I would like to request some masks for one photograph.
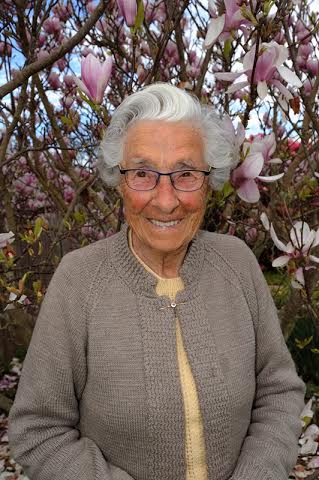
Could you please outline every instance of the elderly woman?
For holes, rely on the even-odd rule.
[[[298,377],[281,333],[276,310],[266,283],[254,255],[242,241],[231,236],[200,231],[208,188],[219,189],[236,163],[235,144],[227,139],[227,122],[184,91],[169,85],[155,84],[128,97],[115,112],[103,142],[100,170],[108,184],[119,185],[123,199],[127,225],[116,235],[65,255],[55,272],[42,305],[25,361],[17,394],[9,419],[9,437],[13,455],[33,480],[285,480],[297,457],[297,440],[301,429],[299,415],[303,406],[304,384]]]

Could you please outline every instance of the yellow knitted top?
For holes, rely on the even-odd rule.
[[[184,403],[185,425],[186,480],[207,480],[206,454],[202,420],[195,383],[185,349],[183,343],[182,333],[179,320],[176,317],[176,334],[178,363],[180,375],[181,386]],[[173,301],[177,293],[185,288],[181,277],[178,277],[169,279],[160,277],[142,261],[133,249],[131,235],[131,230],[129,230],[129,245],[132,252],[145,269],[154,275],[158,280],[156,291],[157,295],[161,296],[166,295]]]

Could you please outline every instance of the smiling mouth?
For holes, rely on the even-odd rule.
[[[177,225],[181,222],[181,220],[169,221],[161,221],[153,219],[149,219],[150,223],[151,223],[156,226],[163,228],[166,228],[173,227]]]

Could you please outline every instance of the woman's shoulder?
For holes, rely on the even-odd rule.
[[[111,256],[109,252],[109,245],[115,241],[118,234],[116,234],[111,237],[99,240],[80,248],[78,248],[67,253],[63,256],[56,272],[61,274],[65,273],[69,277],[77,278],[83,282],[94,278],[100,272],[106,272],[111,270],[109,263]]]
[[[240,263],[245,263],[255,257],[254,253],[252,251],[247,245],[244,241],[237,237],[231,235],[205,231],[200,231],[200,235],[201,241],[204,241],[205,249],[209,252],[231,262],[235,264]]]

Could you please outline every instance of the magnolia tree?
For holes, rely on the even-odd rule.
[[[117,191],[104,185],[97,174],[98,145],[115,109],[126,96],[155,81],[169,82],[187,90],[221,113],[227,113],[233,121],[225,121],[225,134],[232,143],[238,163],[221,191],[213,191],[208,199],[204,228],[243,238],[253,250],[273,287],[274,295],[279,294],[278,306],[284,334],[288,338],[298,317],[308,315],[319,330],[318,286],[319,206],[318,166],[319,128],[317,97],[319,84],[318,29],[316,8],[310,1],[221,0],[214,2],[187,0],[102,0],[98,1],[72,0],[3,0],[0,15],[1,108],[0,157],[0,295],[2,328],[10,328],[17,310],[35,314],[43,297],[50,276],[64,252],[110,235],[119,229],[123,218],[120,198]]]

